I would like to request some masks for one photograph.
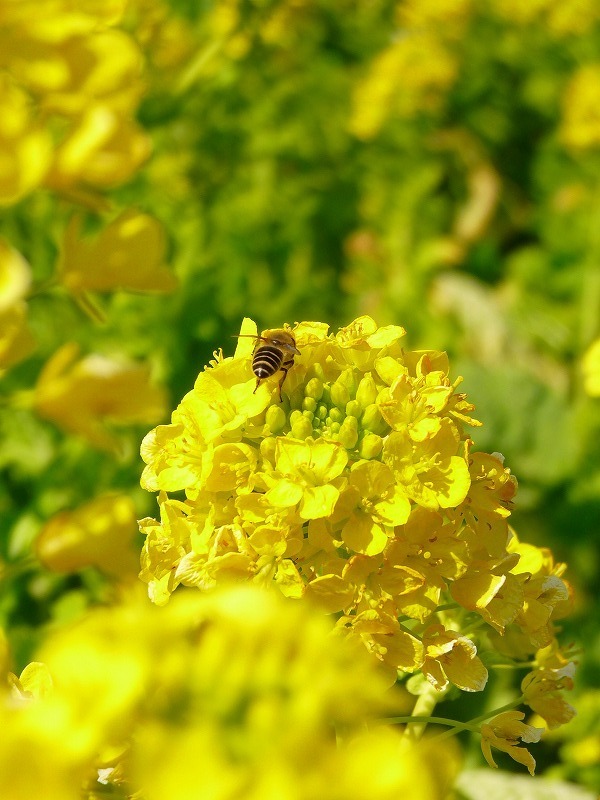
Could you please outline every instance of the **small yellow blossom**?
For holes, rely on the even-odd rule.
[[[133,542],[137,529],[133,504],[126,495],[108,494],[99,497],[72,511],[63,511],[52,517],[43,527],[35,543],[36,554],[47,568],[61,572],[72,572],[91,565],[111,574],[121,575],[134,574],[135,552]]]
[[[10,309],[0,314],[0,370],[6,369],[26,358],[35,349],[35,340],[27,324],[27,306],[24,302],[14,304]]]
[[[561,0],[530,0],[526,3],[516,0],[494,0],[495,12],[512,23],[520,25],[543,25],[550,35],[557,38],[582,34],[591,29],[600,19],[600,13],[596,0],[579,0],[575,3],[566,3]]]
[[[408,498],[401,488],[396,485],[391,469],[381,462],[360,460],[351,466],[348,489],[345,495],[345,503],[351,502],[355,507],[341,531],[341,538],[350,549],[358,553],[372,555],[383,552],[388,542],[394,536],[394,527],[405,523],[410,515],[411,507]]]
[[[526,766],[532,776],[535,772],[535,761],[527,749],[519,746],[519,742],[534,743],[540,740],[543,730],[522,722],[525,716],[524,712],[514,711],[508,711],[498,715],[481,727],[481,746],[485,759],[490,766],[497,768],[491,752],[491,746],[509,754],[512,759]]]
[[[43,180],[50,165],[51,151],[51,143],[49,135],[36,121],[32,105],[27,95],[11,79],[6,73],[0,73],[0,206],[15,203],[39,185]]]
[[[563,99],[563,120],[560,132],[562,140],[567,147],[574,150],[582,150],[599,147],[600,143],[600,63],[585,64],[575,72],[566,88]]]
[[[430,29],[436,26],[443,26],[444,35],[447,35],[450,29],[454,35],[462,33],[471,16],[473,8],[473,0],[407,0],[397,7],[397,20],[400,25],[412,29]]]
[[[92,241],[81,237],[81,217],[73,216],[64,235],[60,272],[63,283],[72,291],[113,291],[119,289],[139,291],[170,291],[176,287],[176,279],[164,264],[166,245],[163,229],[157,220],[134,209],[130,209],[123,212],[103,229]]]
[[[375,58],[369,72],[357,86],[353,100],[353,111],[350,123],[350,131],[360,139],[368,140],[377,135],[389,116],[394,113],[404,117],[409,117],[425,111],[434,111],[442,105],[445,92],[454,82],[457,72],[456,60],[438,36],[427,30],[409,31]]]
[[[125,116],[107,104],[97,103],[87,107],[81,116],[72,124],[63,141],[56,150],[54,160],[46,182],[53,190],[65,190],[82,183],[104,189],[111,188],[129,180],[150,154],[150,141],[139,125],[129,116]]]
[[[304,520],[316,519],[330,515],[339,497],[339,491],[334,482],[341,475],[348,461],[347,451],[339,443],[331,443],[321,440],[303,442],[288,437],[275,439],[274,471],[261,474],[268,488],[264,499],[275,508],[297,507],[299,516]]]
[[[58,350],[46,364],[39,377],[34,392],[34,405],[37,412],[43,417],[52,421],[67,432],[85,436],[95,447],[111,449],[115,443],[114,437],[104,425],[110,422],[121,425],[147,421],[161,416],[164,412],[165,397],[163,390],[151,384],[148,367],[142,365],[118,362],[96,354],[78,360],[79,348],[73,344],[67,344]]]
[[[53,691],[53,682],[52,677],[46,665],[41,662],[30,662],[23,670],[18,679],[15,677],[13,688],[17,688],[23,698],[35,699],[43,699],[51,696]]]
[[[383,449],[383,460],[391,467],[398,483],[403,486],[406,494],[418,504],[433,510],[441,508],[456,507],[465,499],[470,486],[469,470],[464,456],[459,454],[460,434],[453,422],[447,417],[442,420],[438,431],[420,441],[413,442],[407,432],[393,431],[388,437]]]
[[[555,564],[551,552],[547,549],[521,543],[513,533],[508,547],[509,551],[519,555],[519,561],[511,568],[512,573],[525,576],[523,583],[524,599],[516,618],[516,623],[527,632],[531,644],[536,649],[545,647],[551,643],[554,637],[554,621],[568,614],[570,609],[571,591],[569,584],[561,577],[567,566],[561,563]]]
[[[0,238],[0,313],[7,311],[18,302],[24,299],[31,283],[31,270],[29,265],[19,252],[12,248],[5,239]]]
[[[487,683],[488,673],[477,654],[476,646],[467,638],[446,630],[440,625],[432,625],[424,632],[425,659],[422,669],[427,678],[438,691],[442,691],[447,688],[448,681],[465,691],[482,691]]]
[[[27,306],[25,299],[31,283],[31,270],[29,265],[19,252],[12,248],[5,239],[0,239],[0,370],[6,369],[27,357],[34,348],[35,342],[27,324]]]
[[[582,361],[583,380],[586,393],[593,398],[600,397],[600,339],[596,339],[590,346],[584,355]]]
[[[573,678],[575,671],[575,665],[572,661],[559,668],[543,668],[535,670],[526,675],[521,684],[521,689],[524,696],[524,702],[542,718],[550,730],[565,724],[575,716],[576,711],[565,699],[562,693],[573,689]]]

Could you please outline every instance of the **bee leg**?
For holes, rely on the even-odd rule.
[[[253,390],[253,394],[255,394],[261,382],[261,378],[257,378],[255,389]]]
[[[289,370],[293,364],[293,358],[283,363],[280,369],[283,374],[278,386],[279,390],[279,398],[280,404],[282,401],[282,396],[281,389],[282,391],[282,386],[287,376]]]

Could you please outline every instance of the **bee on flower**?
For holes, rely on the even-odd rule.
[[[468,430],[481,424],[470,415],[474,407],[459,390],[461,378],[451,379],[447,354],[435,350],[409,351],[403,347],[404,328],[394,325],[380,327],[369,317],[361,317],[333,334],[325,323],[309,322],[261,332],[250,319],[243,322],[234,355],[212,361],[173,413],[171,423],[152,430],[142,442],[142,487],[159,494],[160,520],[144,519],[139,525],[146,536],[141,575],[155,604],[164,605],[180,583],[204,591],[232,582],[269,587],[299,601],[310,601],[332,615],[338,632],[361,641],[393,683],[400,675],[421,674],[439,700],[452,686],[467,692],[485,691],[489,670],[479,652],[491,643],[510,660],[535,659],[538,649],[556,642],[555,620],[568,612],[569,586],[543,550],[520,544],[508,523],[517,483],[499,454],[476,453]],[[275,393],[270,377],[280,378]]]

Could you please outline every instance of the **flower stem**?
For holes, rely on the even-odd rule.
[[[517,699],[498,708],[494,709],[467,722],[455,724],[452,729],[443,732],[431,738],[437,742],[454,735],[464,730],[477,730],[482,722],[499,714],[513,709],[520,705],[525,698],[521,695]]]
[[[424,684],[422,693],[418,697],[413,709],[413,713],[408,721],[405,732],[405,736],[410,740],[414,742],[418,741],[422,736],[426,728],[428,722],[432,721],[431,715],[437,703],[444,697],[445,693],[437,690],[430,684]]]

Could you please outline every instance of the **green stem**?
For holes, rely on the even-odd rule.
[[[410,724],[416,722],[420,722],[443,725],[449,727],[460,727],[460,729],[471,728],[475,731],[478,730],[478,726],[445,718],[433,716],[422,715],[422,716],[409,715],[407,716],[402,716],[389,718],[385,718],[381,721],[386,724]]]
[[[464,730],[477,730],[481,723],[485,722],[486,720],[506,711],[512,710],[518,706],[523,702],[524,697],[520,696],[519,698],[501,707],[492,710],[480,716],[473,719],[468,722],[456,724],[451,730],[445,731],[431,738],[430,741],[434,740],[438,742]]]
[[[431,717],[432,712],[438,702],[445,696],[446,692],[437,691],[431,684],[425,684],[422,692],[418,697],[414,707],[413,712],[405,730],[405,736],[412,741],[418,741],[422,736]]]

